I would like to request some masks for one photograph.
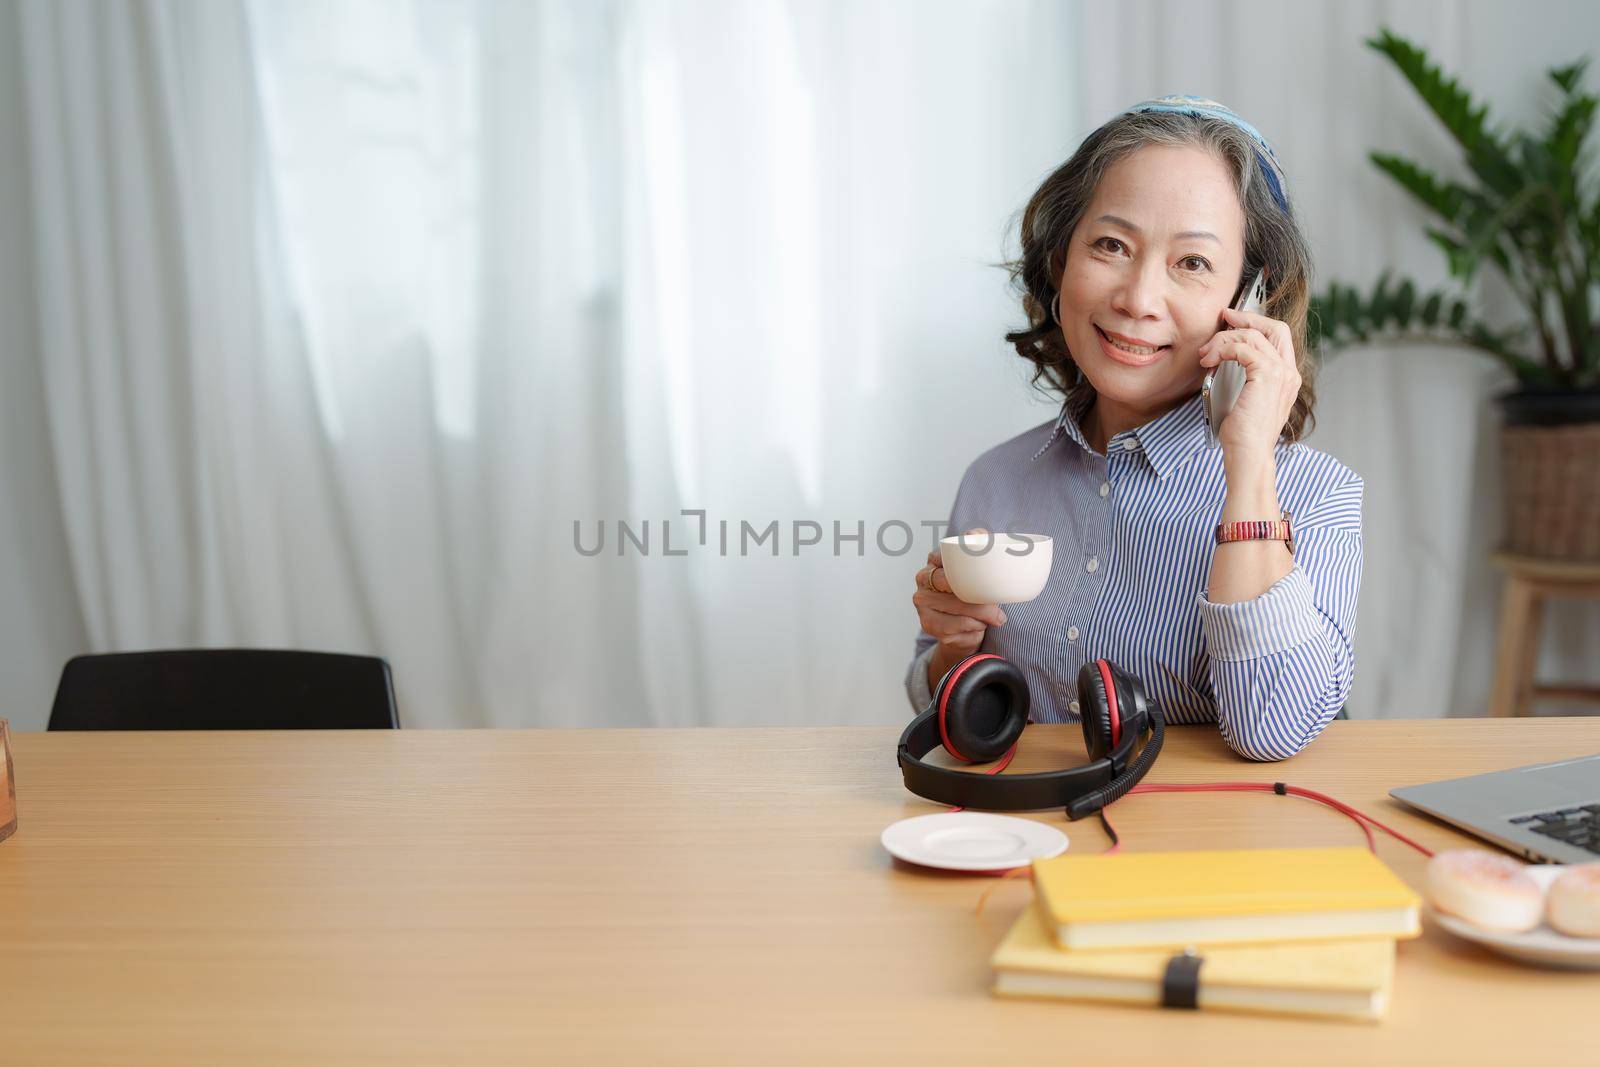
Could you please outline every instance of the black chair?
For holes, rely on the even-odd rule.
[[[63,670],[47,729],[52,730],[394,729],[399,725],[390,667],[382,658],[313,652],[240,649],[206,649],[87,655],[71,658]]]

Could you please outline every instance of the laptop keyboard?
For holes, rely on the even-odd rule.
[[[1600,802],[1512,818],[1510,822],[1530,831],[1561,841],[1600,855]]]

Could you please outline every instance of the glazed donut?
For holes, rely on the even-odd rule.
[[[1566,868],[1549,888],[1546,901],[1546,917],[1550,925],[1561,933],[1577,937],[1600,938],[1600,863],[1587,863]]]
[[[1509,857],[1483,850],[1452,850],[1436,854],[1427,865],[1427,895],[1436,908],[1487,929],[1511,932],[1530,931],[1542,921],[1544,909],[1543,894],[1538,883],[1526,872],[1524,864]]]

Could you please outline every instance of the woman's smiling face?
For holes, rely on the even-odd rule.
[[[1153,417],[1195,393],[1203,376],[1197,349],[1223,327],[1221,313],[1235,293],[1244,261],[1244,216],[1226,163],[1196,147],[1146,146],[1109,167],[1071,238],[1060,285],[1059,315],[1064,338],[1075,361],[1102,401]],[[1117,349],[1112,340],[1139,342],[1142,350]]]

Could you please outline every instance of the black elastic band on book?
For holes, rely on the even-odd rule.
[[[1174,955],[1169,961],[1162,981],[1162,1007],[1196,1009],[1198,1005],[1199,973],[1204,958],[1187,949],[1182,955]]]
[[[1273,786],[1274,792],[1279,796],[1287,795],[1287,787],[1285,782],[1275,782]]]

